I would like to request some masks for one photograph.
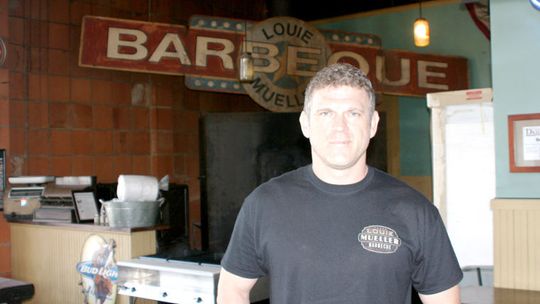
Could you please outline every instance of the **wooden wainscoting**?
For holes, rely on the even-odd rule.
[[[101,235],[105,240],[114,239],[116,243],[115,260],[127,260],[142,255],[154,254],[156,250],[156,243],[155,230],[131,231],[127,228],[123,231],[108,230],[108,227],[100,226],[67,224],[63,226],[17,223],[11,223],[12,261],[12,270],[13,278],[28,282],[33,283],[35,288],[34,297],[26,303],[83,303],[83,294],[79,285],[80,275],[76,270],[76,265],[80,260],[83,246],[87,238],[91,235]],[[118,295],[116,303],[128,303],[128,297]],[[154,303],[156,302],[138,299],[136,303]]]
[[[540,199],[494,199],[491,204],[493,212],[494,224],[494,287],[532,290],[536,290],[540,291]]]

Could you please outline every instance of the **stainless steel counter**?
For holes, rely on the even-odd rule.
[[[540,303],[540,291],[498,288],[479,286],[469,286],[461,288],[461,303],[464,304],[531,304]]]

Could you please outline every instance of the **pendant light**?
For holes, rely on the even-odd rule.
[[[244,21],[244,38],[242,46],[242,52],[239,58],[239,82],[250,82],[254,80],[254,72],[253,59],[250,52],[247,49],[247,23],[248,22]]]
[[[430,41],[430,29],[428,20],[422,17],[422,1],[419,1],[419,17],[415,20],[413,29],[414,33],[414,40],[415,46],[420,47],[425,47],[429,45]]]

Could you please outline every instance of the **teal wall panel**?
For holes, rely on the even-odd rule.
[[[400,123],[399,121],[400,135],[400,175],[409,176],[428,176],[432,174],[432,170],[430,132],[430,114],[428,109],[425,104],[425,100],[420,98],[402,97],[399,101]]]
[[[533,8],[529,1],[521,0],[491,0],[493,79],[494,101],[495,137],[496,161],[496,195],[500,198],[540,198],[540,173],[514,173],[509,171],[509,159],[507,121],[508,115],[517,114],[540,113],[540,95],[539,91],[540,77],[540,11]]]
[[[423,16],[430,21],[431,31],[431,44],[424,48],[418,48],[413,45],[412,28],[413,22],[418,16],[418,6],[414,5],[405,6],[400,9],[382,10],[374,13],[345,16],[338,19],[321,20],[313,23],[318,28],[373,34],[380,36],[384,49],[399,49],[422,53],[462,56],[468,59],[470,88],[478,88],[491,87],[491,57],[490,42],[476,26],[460,0],[439,2],[424,2],[423,11]],[[431,155],[429,131],[429,121],[430,117],[425,98],[399,97],[400,121],[400,175],[419,176],[431,176]]]

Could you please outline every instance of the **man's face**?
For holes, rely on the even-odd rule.
[[[325,171],[355,169],[365,166],[366,158],[366,152],[370,139],[375,135],[379,118],[377,111],[370,115],[370,103],[368,94],[364,90],[345,86],[339,87],[330,87],[319,89],[314,92],[309,113],[302,112],[300,118],[303,134],[310,139],[312,153],[313,165]]]

